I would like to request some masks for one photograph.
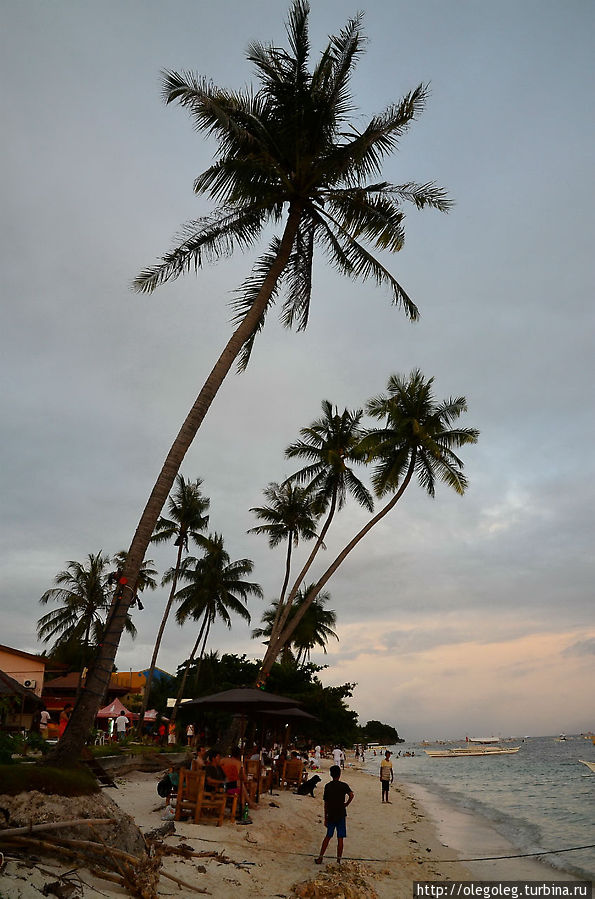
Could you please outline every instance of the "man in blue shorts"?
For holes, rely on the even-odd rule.
[[[333,765],[330,769],[331,781],[325,785],[324,794],[324,821],[327,831],[322,843],[319,855],[315,860],[316,864],[322,864],[324,854],[336,829],[337,837],[337,861],[340,862],[343,851],[343,841],[346,835],[346,808],[353,801],[354,795],[349,786],[340,780],[341,772],[339,765]]]

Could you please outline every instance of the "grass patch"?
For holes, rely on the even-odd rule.
[[[0,790],[3,794],[14,795],[22,792],[37,791],[46,794],[54,794],[64,796],[70,796],[89,795],[100,791],[100,789],[92,772],[82,767],[76,767],[68,769],[56,768],[39,764],[18,764],[0,765]]]

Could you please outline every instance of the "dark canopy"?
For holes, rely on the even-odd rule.
[[[317,717],[297,707],[282,709],[273,709],[263,710],[261,714],[266,718],[282,719],[291,720],[295,719],[308,720],[319,720]]]
[[[274,694],[255,688],[237,688],[201,697],[184,703],[183,710],[200,708],[233,712],[240,712],[244,714],[253,713],[269,709],[276,709],[293,708],[299,704],[296,700]]]

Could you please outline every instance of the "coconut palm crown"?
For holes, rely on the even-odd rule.
[[[218,206],[212,214],[187,223],[176,246],[155,265],[141,272],[133,284],[138,291],[152,291],[159,284],[229,254],[237,247],[244,249],[257,242],[267,225],[281,225],[285,212],[294,212],[288,260],[275,282],[267,306],[282,287],[285,295],[280,318],[285,325],[303,329],[307,326],[311,296],[314,247],[318,245],[340,273],[387,286],[394,300],[412,320],[418,317],[418,309],[383,263],[366,247],[393,253],[403,248],[404,201],[445,211],[451,206],[444,191],[432,182],[395,184],[380,179],[382,161],[396,150],[400,138],[424,108],[429,90],[422,84],[369,120],[363,129],[354,124],[355,108],[351,94],[351,76],[364,45],[361,15],[351,18],[338,35],[331,37],[317,64],[309,71],[310,48],[308,29],[309,3],[298,0],[291,7],[287,27],[290,50],[252,42],[246,55],[255,68],[259,89],[228,90],[190,72],[164,72],[163,95],[167,103],[177,102],[188,110],[198,131],[209,133],[219,143],[215,162],[195,180],[195,193],[208,195]],[[238,320],[252,307],[280,253],[281,241],[276,237],[256,264],[235,302]],[[245,346],[241,362],[246,364],[256,331],[264,324],[266,306]]]

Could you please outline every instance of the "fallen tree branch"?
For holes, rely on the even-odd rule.
[[[83,818],[71,820],[47,823],[34,825],[32,824],[16,828],[0,829],[0,838],[16,836],[23,834],[50,830],[82,825],[90,826],[95,825],[116,823],[116,819],[98,819]]]
[[[184,887],[198,893],[211,895],[209,891],[205,889],[199,888],[180,879],[168,873],[161,869],[160,875],[176,883],[180,886]]]

